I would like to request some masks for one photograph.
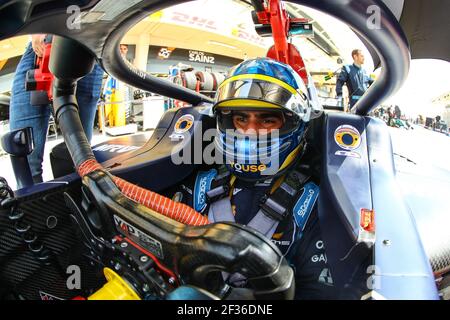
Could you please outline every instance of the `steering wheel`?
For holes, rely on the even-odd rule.
[[[262,234],[254,230],[235,223],[219,223],[197,226],[186,225],[173,220],[127,198],[118,188],[110,174],[100,168],[84,176],[83,182],[87,196],[96,209],[98,225],[96,230],[103,230],[102,239],[114,239],[114,245],[106,245],[104,240],[103,247],[113,247],[119,251],[122,243],[128,243],[137,254],[133,255],[142,259],[143,255],[153,262],[153,266],[159,271],[160,275],[172,284],[167,293],[183,285],[190,285],[224,299],[232,288],[224,281],[224,273],[237,276],[247,282],[246,289],[241,291],[248,297],[259,299],[292,299],[295,291],[293,270],[276,246]],[[107,259],[111,259],[111,255],[106,255]]]

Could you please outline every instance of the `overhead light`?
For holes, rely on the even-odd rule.
[[[238,48],[232,45],[227,44],[220,42],[212,40],[209,40],[208,43],[210,44],[217,45],[229,48],[236,50],[240,50]]]

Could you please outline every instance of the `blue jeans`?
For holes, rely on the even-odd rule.
[[[30,92],[25,91],[25,79],[27,71],[34,68],[35,58],[35,53],[29,43],[17,67],[13,83],[10,105],[10,130],[14,130],[29,127],[33,127],[34,146],[34,150],[28,157],[32,175],[35,181],[42,181],[42,164],[48,126],[51,109],[51,105],[41,106],[32,106],[30,102]],[[76,95],[79,106],[80,119],[87,137],[90,142],[93,132],[94,121],[97,108],[97,103],[100,96],[103,74],[101,67],[96,64],[92,72],[83,78],[78,82]]]

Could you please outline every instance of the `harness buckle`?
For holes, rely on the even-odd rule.
[[[229,193],[230,189],[229,185],[227,184],[223,184],[225,185],[220,185],[206,192],[206,197],[209,203],[212,203],[219,200]]]
[[[279,222],[283,221],[288,215],[289,211],[283,206],[271,198],[266,195],[261,199],[261,201],[260,208],[264,214],[270,218],[275,220]]]

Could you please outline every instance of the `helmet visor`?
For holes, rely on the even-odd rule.
[[[243,127],[240,122],[247,122],[249,117],[249,113],[253,113],[256,124],[252,128],[254,132],[252,133],[259,135],[277,130],[279,135],[284,135],[289,134],[297,129],[300,123],[299,118],[291,112],[274,110],[259,110],[255,111],[245,110],[232,110],[224,109],[216,111],[217,119],[217,126],[220,132],[224,132],[227,130],[235,130],[239,132],[245,132],[248,134],[253,131],[247,129],[244,124]],[[273,122],[281,124],[275,128],[271,128],[271,124]],[[269,125],[264,125],[265,123],[269,123]]]
[[[253,100],[252,108],[256,109],[261,107],[276,108],[278,107],[290,109],[291,105],[294,104],[303,103],[304,100],[301,100],[300,94],[293,88],[283,83],[276,83],[258,79],[251,79],[245,78],[226,82],[217,90],[216,101],[220,101],[216,105],[216,107],[222,107],[237,108],[244,107],[238,103],[232,103],[232,100]],[[249,109],[248,105],[244,108]]]

